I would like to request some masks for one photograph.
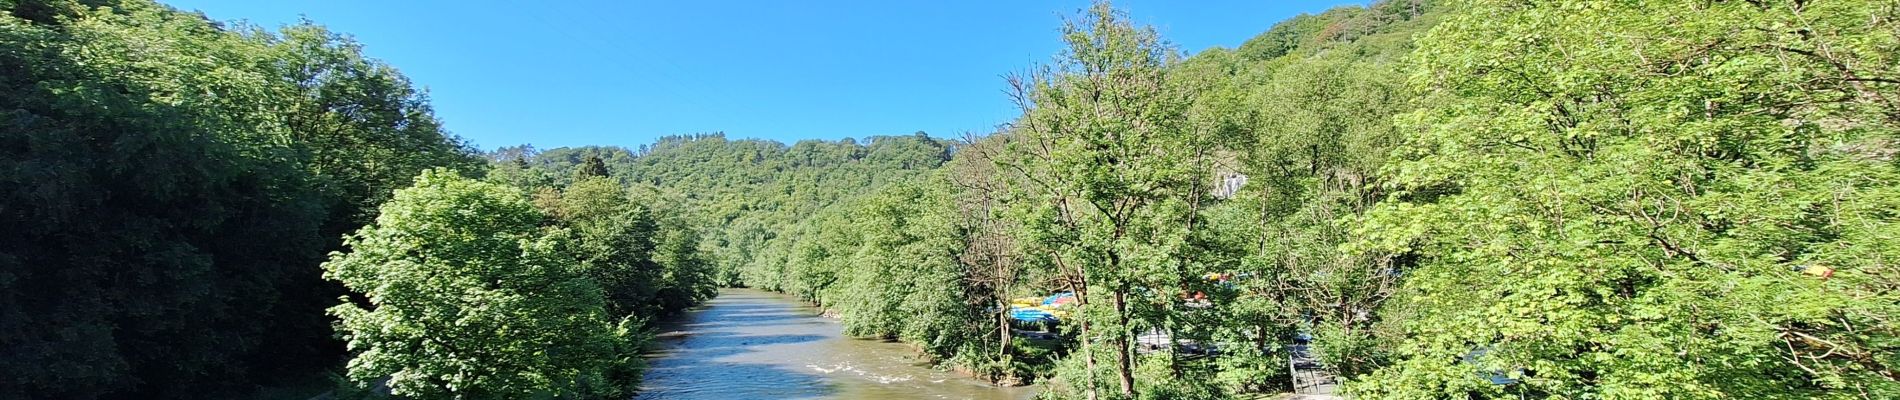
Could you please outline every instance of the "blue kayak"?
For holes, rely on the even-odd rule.
[[[1045,310],[1029,308],[1012,307],[1010,311],[1011,318],[1019,321],[1030,322],[1057,322],[1058,320],[1053,314]]]

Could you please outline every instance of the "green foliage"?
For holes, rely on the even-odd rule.
[[[968,274],[955,256],[964,248],[945,186],[938,175],[918,183],[898,182],[845,209],[853,216],[848,220],[832,220],[839,224],[818,227],[828,233],[857,235],[854,247],[842,247],[832,259],[801,259],[799,264],[837,267],[838,282],[817,291],[826,294],[820,304],[831,305],[841,314],[847,333],[860,336],[896,338],[918,346],[927,353],[944,357],[973,356],[962,352],[978,350],[966,346],[979,346],[976,337],[984,334],[982,318],[965,288]]]
[[[659,218],[660,233],[652,259],[659,267],[658,282],[654,300],[662,313],[674,313],[688,308],[714,296],[717,288],[724,285],[717,274],[716,266],[711,259],[699,227],[680,215],[667,212],[666,216]],[[664,207],[660,210],[671,210]]]
[[[921,135],[872,137],[867,141],[804,141],[790,146],[758,140],[729,140],[718,134],[668,137],[633,151],[602,147],[537,151],[525,146],[500,149],[488,155],[494,168],[487,179],[536,192],[537,201],[578,234],[584,260],[607,258],[585,254],[619,254],[626,260],[638,260],[642,246],[588,238],[611,238],[621,234],[596,235],[590,226],[615,226],[584,221],[613,214],[615,207],[632,207],[658,225],[651,238],[650,263],[598,275],[599,281],[621,280],[632,298],[651,298],[626,311],[648,316],[679,310],[711,296],[714,285],[742,284],[794,293],[840,313],[850,334],[904,340],[947,362],[968,365],[996,350],[993,315],[979,312],[990,293],[964,287],[971,275],[957,257],[964,247],[961,218],[949,185],[939,174],[924,177],[949,159],[953,144]],[[595,158],[601,160],[613,180],[585,178],[563,181],[546,177],[574,176]],[[613,202],[616,180],[630,184],[634,206]]]
[[[710,299],[717,285],[745,285],[795,294],[837,314],[849,335],[906,341],[939,361],[1004,382],[1043,381],[1047,397],[1216,398],[1286,389],[1288,346],[1300,336],[1358,398],[1899,398],[1894,260],[1899,203],[1900,43],[1893,5],[1881,2],[1552,2],[1392,0],[1289,18],[1232,50],[1213,48],[1188,57],[1102,2],[1062,28],[1067,50],[1053,63],[1010,81],[1024,115],[993,136],[951,142],[917,134],[787,144],[706,134],[667,137],[641,147],[497,148],[483,164],[433,118],[426,96],[347,37],[308,22],[274,30],[214,23],[148,1],[0,0],[0,224],[0,348],[0,398],[233,398],[274,377],[305,376],[339,356],[320,310],[328,305],[350,349],[351,390],[384,380],[400,396],[420,398],[623,398],[638,379],[644,323]],[[1060,291],[1081,294],[1054,340],[1018,340],[1006,315],[1010,298]],[[313,268],[331,238],[354,231],[321,270],[353,293],[341,306]],[[1160,351],[1136,352],[1136,333],[1168,333]],[[1209,358],[1177,350],[1188,344],[1220,350]]]
[[[391,66],[361,55],[361,45],[350,38],[307,21],[283,28],[275,34],[253,27],[238,26],[244,40],[264,46],[272,79],[280,83],[276,90],[287,93],[274,106],[288,140],[298,143],[299,157],[328,197],[335,216],[326,226],[326,234],[340,235],[369,222],[377,206],[427,168],[450,167],[469,174],[482,166],[458,138],[448,135],[434,117],[427,97]]]
[[[697,229],[678,216],[658,215],[644,204],[658,204],[660,199],[640,199],[620,184],[604,177],[588,177],[577,180],[558,192],[543,192],[547,203],[541,207],[556,217],[560,225],[573,231],[577,239],[573,250],[581,268],[606,291],[610,316],[658,316],[677,312],[709,298],[714,287],[711,266],[702,253]]]
[[[655,301],[660,267],[653,261],[658,227],[648,210],[632,205],[627,192],[619,184],[599,176],[579,180],[565,188],[548,212],[574,233],[575,240],[572,251],[577,255],[580,269],[597,282],[606,293],[609,315],[658,315],[660,303]]]
[[[1008,132],[960,145],[953,162],[930,179],[901,181],[904,171],[841,186],[834,176],[862,176],[826,159],[878,160],[875,142],[869,155],[807,141],[780,151],[770,143],[726,141],[718,135],[666,140],[638,151],[630,179],[680,189],[697,197],[729,196],[733,187],[770,188],[778,181],[801,185],[748,192],[764,201],[705,200],[714,223],[725,223],[719,252],[746,284],[799,295],[837,313],[853,335],[899,339],[995,379],[1021,381],[1048,369],[1023,364],[1068,354],[1054,381],[1052,393],[1080,396],[1096,385],[1120,392],[1114,378],[1089,375],[1098,368],[1121,369],[1141,396],[1210,396],[1280,389],[1285,380],[1285,339],[1300,329],[1320,330],[1327,356],[1356,373],[1381,361],[1371,315],[1395,284],[1383,274],[1394,261],[1388,253],[1347,253],[1338,247],[1350,241],[1351,220],[1384,193],[1365,187],[1396,139],[1389,119],[1408,104],[1395,60],[1409,49],[1409,37],[1430,24],[1429,7],[1398,7],[1383,3],[1371,9],[1330,13],[1324,24],[1358,23],[1352,36],[1293,36],[1304,48],[1257,60],[1216,49],[1182,61],[1150,31],[1130,26],[1103,4],[1067,30],[1068,60],[1020,82],[1027,113]],[[1083,341],[1083,348],[1042,349],[1011,341],[1002,311],[1009,298],[1077,288],[1091,304],[1069,327]],[[1135,357],[1131,347],[1134,332],[1163,329],[1184,340],[1223,344],[1227,355],[1207,362],[1190,362],[1165,354]],[[1255,184],[1229,198],[1213,196],[1217,177],[1237,172],[1256,176]],[[1201,279],[1206,272],[1239,272],[1257,276],[1229,290]],[[1180,308],[1180,295],[1207,292],[1223,306],[1201,312]],[[882,188],[865,195],[810,196],[860,185]]]
[[[590,156],[585,158],[583,162],[579,167],[575,169],[575,177],[572,181],[577,182],[590,178],[603,178],[608,176],[607,168],[604,162],[600,157]]]
[[[273,33],[251,27],[222,25],[148,1],[87,1],[31,0],[0,3],[0,128],[0,219],[9,228],[0,238],[0,336],[0,398],[193,398],[242,396],[257,384],[299,380],[332,363],[340,352],[321,310],[335,295],[315,268],[332,239],[365,221],[371,207],[426,167],[468,164],[457,141],[434,125],[424,100],[393,70],[362,58],[355,45],[308,23]]]
[[[1395,364],[1354,383],[1353,390],[1366,398],[1505,397],[1504,389],[1484,383],[1479,371],[1507,374],[1524,382],[1508,392],[1559,398],[1886,398],[1900,395],[1894,377],[1896,332],[1892,266],[1896,164],[1893,160],[1895,82],[1891,82],[1899,43],[1887,2],[1685,2],[1538,4],[1475,0],[1420,42],[1414,83],[1428,96],[1422,109],[1401,118],[1408,134],[1390,171],[1394,199],[1369,215],[1360,247],[1412,253],[1420,258],[1393,310]],[[1834,269],[1832,278],[1802,274],[1809,265]]]
[[[431,170],[419,177],[414,187],[398,190],[373,224],[346,238],[347,253],[337,253],[324,265],[325,275],[363,296],[362,302],[348,301],[330,309],[340,320],[338,327],[355,355],[349,364],[349,377],[357,382],[371,382],[386,377],[393,394],[413,398],[518,398],[538,396],[593,395],[612,397],[627,390],[625,369],[636,352],[630,323],[609,321],[600,287],[588,275],[596,271],[575,267],[566,257],[573,236],[566,229],[541,230],[543,215],[512,188],[461,178],[446,170]]]
[[[1216,209],[1206,241],[1208,256],[1231,264],[1228,270],[1250,277],[1237,281],[1231,310],[1228,336],[1270,335],[1253,339],[1255,347],[1281,347],[1290,333],[1304,330],[1314,335],[1324,364],[1344,376],[1356,376],[1379,364],[1384,359],[1372,337],[1380,306],[1400,284],[1394,269],[1403,266],[1390,252],[1352,252],[1340,247],[1354,240],[1357,217],[1385,196],[1377,184],[1384,178],[1378,173],[1398,136],[1391,119],[1412,104],[1390,52],[1402,49],[1353,50],[1379,47],[1382,37],[1411,35],[1410,30],[1398,29],[1362,36],[1360,44],[1333,46],[1326,52],[1267,60],[1262,67],[1235,70],[1229,82],[1212,88],[1195,110],[1234,148],[1238,170],[1248,179],[1228,204]],[[1390,2],[1355,15],[1376,14]],[[1242,386],[1265,386],[1257,382],[1234,382]],[[1261,355],[1280,353],[1274,350],[1258,349]]]
[[[1187,243],[1206,193],[1213,141],[1198,135],[1186,121],[1194,93],[1169,82],[1179,56],[1150,29],[1135,27],[1105,3],[1099,3],[1082,18],[1065,23],[1064,38],[1070,48],[1059,61],[1016,83],[1025,114],[1001,164],[1024,175],[1013,189],[1011,206],[1023,219],[1021,245],[1030,264],[1058,271],[1081,299],[1074,323],[1078,326],[1086,375],[1072,380],[1086,382],[1091,398],[1100,386],[1130,398],[1136,395],[1133,335],[1141,328],[1169,329],[1179,285],[1202,272],[1189,270]],[[1096,377],[1097,363],[1106,363],[1115,377]]]
[[[1435,24],[1441,0],[1387,0],[1373,3],[1364,7],[1337,7],[1317,15],[1303,14],[1275,24],[1268,31],[1246,41],[1235,50],[1242,59],[1255,62],[1279,59],[1296,60],[1304,56],[1327,52],[1341,52],[1367,58],[1409,46],[1411,35]]]
[[[576,170],[598,157],[611,177],[628,184],[653,186],[678,206],[676,215],[693,225],[708,228],[697,234],[712,245],[704,261],[712,262],[721,283],[779,289],[781,275],[771,272],[791,248],[790,240],[775,240],[821,211],[892,181],[912,177],[942,165],[951,155],[952,144],[922,135],[871,137],[864,143],[851,139],[832,141],[806,140],[789,146],[764,140],[729,140],[721,133],[686,136],[669,136],[634,150],[612,147],[563,148],[539,151],[526,146],[503,148],[488,154],[494,169],[490,178],[532,190],[561,187],[571,183]]]
[[[1144,399],[1216,399],[1231,397],[1223,389],[1216,380],[1208,379],[1212,371],[1206,363],[1206,359],[1188,360],[1170,357],[1147,356],[1139,359],[1135,374],[1141,386],[1137,392]]]

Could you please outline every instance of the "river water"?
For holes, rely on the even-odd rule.
[[[1034,396],[1034,388],[993,386],[956,373],[931,369],[906,344],[846,338],[839,323],[818,315],[820,311],[788,296],[748,289],[724,289],[715,299],[675,320],[659,324],[655,354],[649,355],[649,367],[637,399],[994,399],[1026,399]]]

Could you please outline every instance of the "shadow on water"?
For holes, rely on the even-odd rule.
[[[788,297],[752,290],[724,290],[719,297],[677,319],[658,325],[647,372],[637,399],[682,399],[945,398],[1022,399],[1034,392],[1024,388],[997,388],[947,372],[922,367],[914,352],[903,344],[849,339],[842,335],[841,325],[817,315],[817,310]]]

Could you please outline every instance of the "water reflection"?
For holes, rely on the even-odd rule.
[[[949,372],[934,370],[923,365],[906,345],[844,338],[837,322],[816,316],[816,310],[787,297],[755,290],[729,289],[701,308],[660,327],[656,353],[649,358],[649,367],[639,399],[1023,399],[1033,397],[1033,388],[998,388]]]

